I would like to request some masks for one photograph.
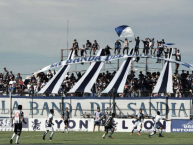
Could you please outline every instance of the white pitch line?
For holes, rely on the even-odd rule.
[[[26,136],[20,138],[25,138],[34,137],[41,136],[39,135],[35,136]],[[9,138],[0,139],[0,140],[4,140],[11,139],[11,137]]]

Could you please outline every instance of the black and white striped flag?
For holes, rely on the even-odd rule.
[[[91,93],[91,89],[96,81],[97,78],[104,64],[104,62],[93,62],[89,67],[85,73],[80,79],[73,87],[68,93]],[[97,56],[103,56],[105,55],[104,50],[105,49],[100,49],[98,53],[97,52]]]
[[[172,71],[171,62],[167,61],[166,61],[164,65],[163,69],[158,80],[158,82],[157,82],[155,87],[152,93],[173,93],[173,89],[172,76]],[[170,47],[169,56],[168,54],[168,59],[171,59],[172,57],[172,53],[173,49],[171,48]]]
[[[71,65],[64,65],[64,66],[59,69],[59,70],[52,78],[38,93],[39,94],[57,94],[59,89],[60,89],[60,87],[66,75],[69,70]],[[69,59],[73,59],[74,55],[74,50],[71,50],[69,55],[68,58]]]
[[[118,93],[123,93],[125,84],[127,77],[128,74],[131,68],[131,65],[132,57],[128,57],[122,64],[121,66],[117,72],[112,80],[106,88],[106,89],[101,92],[102,93],[108,93],[112,91],[113,89],[113,92]],[[130,53],[132,56],[133,52],[133,49],[131,49]]]

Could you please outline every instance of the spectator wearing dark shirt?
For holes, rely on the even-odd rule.
[[[164,47],[165,42],[163,38],[162,41],[158,41],[157,39],[157,45],[160,50],[160,55],[163,55]]]
[[[161,63],[161,59],[159,59],[159,58],[161,55],[161,53],[160,48],[157,48],[157,57],[158,57],[156,64],[157,63]]]
[[[143,51],[144,55],[148,55],[149,51],[149,42],[147,37],[145,40],[146,41],[141,40],[144,44],[144,46]]]
[[[139,35],[136,39],[135,37],[136,44],[135,45],[135,52],[133,52],[137,55],[139,55],[139,46],[140,40]]]
[[[165,57],[166,58],[168,58],[169,52],[169,48],[167,48],[166,51],[164,49]]]
[[[99,45],[95,39],[94,42],[92,46],[93,51],[93,55],[95,55],[96,50],[99,49]]]
[[[78,56],[78,52],[79,48],[78,43],[76,39],[74,39],[73,47],[72,47],[75,51],[75,55]]]
[[[92,43],[88,40],[87,39],[85,51],[85,55],[87,55],[87,50],[90,50],[90,54],[91,56],[92,48]]]
[[[49,70],[47,74],[47,77],[48,81],[53,77],[53,73],[52,75],[51,70]]]
[[[8,76],[9,80],[9,82],[12,78],[14,81],[15,77],[14,75],[11,70]]]
[[[107,45],[105,48],[105,54],[106,56],[111,55],[110,49],[113,49],[111,48]]]
[[[18,73],[16,79],[16,81],[19,81],[20,78],[22,81],[22,76],[21,78],[20,73]]]
[[[114,53],[115,55],[117,50],[119,55],[120,54],[121,44],[118,39],[117,41],[116,39],[115,45],[115,49]]]

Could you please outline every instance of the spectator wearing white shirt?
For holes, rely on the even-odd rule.
[[[175,53],[176,59],[176,61],[181,61],[181,54],[179,49],[177,50],[176,48],[176,55]],[[177,71],[179,67],[179,64],[177,62],[175,66],[175,71]]]
[[[125,50],[127,50],[127,53],[126,54],[128,54],[129,48],[129,43],[133,42],[132,41],[128,41],[127,37],[124,42],[124,43],[123,56],[125,53]]]
[[[151,53],[152,56],[152,51],[154,50],[154,55],[155,53],[156,48],[155,51],[154,48],[154,42],[155,44],[154,38],[150,39],[149,40],[149,46]]]

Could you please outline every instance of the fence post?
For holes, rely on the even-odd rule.
[[[147,116],[151,116],[151,104],[150,106],[151,102],[151,97],[150,95],[149,102],[149,115]]]
[[[115,107],[116,109],[115,96],[115,89],[113,87],[113,113],[116,113]]]
[[[34,96],[32,92],[32,94],[32,119],[33,117],[33,98]]]
[[[64,98],[65,97],[61,96],[61,114],[62,114],[64,110],[63,111],[64,103]]]
[[[9,92],[9,97],[10,103],[10,107],[9,112],[10,110],[9,114],[10,112],[10,118],[12,118],[12,94],[13,93]]]
[[[166,108],[166,119],[168,119],[168,113],[169,111],[167,105],[168,107],[168,97],[170,96],[166,96],[166,106],[165,104]]]

